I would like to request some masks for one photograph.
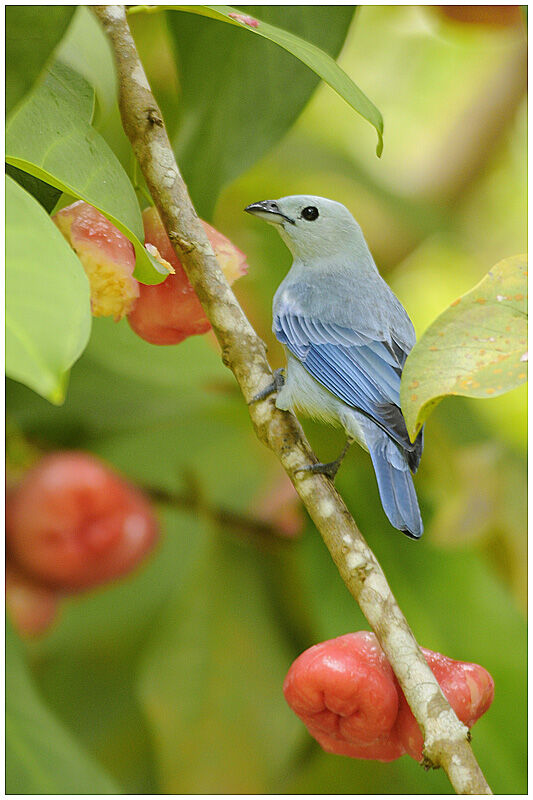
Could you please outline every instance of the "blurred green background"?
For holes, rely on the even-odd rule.
[[[303,530],[300,536],[269,535],[257,521],[270,491],[272,526],[283,474],[276,460],[256,439],[233,378],[222,365],[212,335],[192,338],[175,347],[154,347],[136,337],[125,322],[95,319],[89,347],[72,369],[66,402],[58,409],[16,382],[7,381],[7,413],[29,439],[46,449],[81,448],[100,455],[135,482],[170,494],[158,507],[163,533],[159,549],[132,575],[110,586],[65,600],[61,617],[50,633],[33,642],[17,642],[7,670],[13,678],[12,752],[7,791],[18,793],[189,793],[436,794],[453,792],[442,770],[426,773],[407,756],[389,765],[325,755],[286,705],[280,688],[292,660],[309,645],[368,625],[342,583],[312,523],[302,514]],[[267,347],[273,368],[283,364],[282,352],[270,332],[272,295],[290,265],[290,256],[275,231],[241,212],[249,202],[297,193],[321,194],[345,203],[360,223],[379,268],[410,313],[418,336],[450,301],[473,286],[500,258],[526,251],[526,32],[523,22],[503,26],[468,24],[446,18],[436,7],[406,6],[308,7],[245,8],[326,48],[380,109],[386,122],[383,158],[375,157],[375,131],[328,88],[289,56],[243,31],[179,12],[131,17],[132,28],[199,212],[247,253],[251,271],[233,288]],[[424,539],[415,544],[391,528],[383,514],[368,454],[352,447],[336,483],[380,562],[420,644],[454,658],[481,663],[495,677],[495,703],[473,731],[473,749],[495,794],[526,792],[526,391],[524,387],[491,401],[447,400],[436,409],[426,428],[425,450],[416,484],[425,525]],[[92,81],[98,96],[96,125],[131,174],[131,157],[118,118],[110,53],[95,20],[79,7],[57,53]],[[304,421],[311,442],[322,461],[335,457],[343,441],[342,433]],[[231,511],[243,524],[220,523],[221,511]]]

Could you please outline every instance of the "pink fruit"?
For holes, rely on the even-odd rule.
[[[25,475],[19,486],[10,493],[6,508],[6,536],[8,553],[17,567],[34,579],[58,590],[77,591],[111,580],[129,572],[153,547],[157,538],[158,524],[148,500],[137,490],[94,457],[85,452],[56,452],[45,457]]]
[[[424,655],[444,694],[460,720],[469,728],[488,710],[494,698],[494,682],[489,672],[479,665],[466,662],[457,661],[425,648],[421,648]],[[400,739],[407,753],[417,761],[421,761],[423,756],[423,736],[402,692],[396,728]]]
[[[153,344],[177,344],[189,336],[206,333],[211,326],[178,258],[175,253],[156,209],[152,207],[143,212],[146,243],[155,247],[163,260],[170,263],[176,272],[157,285],[139,285],[139,297],[128,317],[129,324],[140,337]],[[247,272],[246,256],[222,234],[207,223],[203,222],[204,227],[227,280],[232,283],[239,277]]]
[[[131,242],[102,214],[92,206],[82,201],[78,201],[54,214],[53,220],[79,257],[90,282],[92,312],[94,316],[113,316],[117,322],[131,310],[139,294],[138,283],[133,277],[135,265],[135,251]]]
[[[287,702],[308,728],[310,733],[326,751],[352,757],[390,761],[402,755],[405,751],[393,732],[398,710],[398,692],[393,672],[373,633],[361,631],[323,642],[308,649],[295,660],[286,677],[283,688]]]
[[[298,657],[289,670],[283,688],[287,702],[308,728],[310,733],[326,751],[357,758],[391,761],[406,753],[418,761],[422,759],[423,737],[387,660],[374,634],[363,631],[344,635],[313,646]],[[424,656],[458,717],[469,727],[490,707],[494,692],[494,683],[488,672],[478,665],[453,660],[423,648]]]
[[[57,613],[58,599],[56,593],[44,586],[37,583],[17,570],[11,565],[6,565],[5,587],[6,595],[6,608],[13,624],[22,636],[35,636],[40,634],[50,627]]]

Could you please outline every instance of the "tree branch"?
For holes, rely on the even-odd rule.
[[[426,764],[444,767],[456,791],[463,794],[491,794],[490,790],[470,748],[468,730],[458,719],[441,692],[391,591],[384,574],[333,484],[325,476],[295,471],[316,460],[297,420],[292,414],[278,410],[271,397],[247,407],[257,435],[279,458],[321,535],[347,587],[357,601],[383,647],[424,736]],[[248,321],[220,269],[178,169],[156,101],[152,94],[128,26],[124,6],[94,6],[93,10],[104,26],[114,51],[119,83],[119,102],[124,128],[171,241],[203,306],[222,349],[222,362],[232,370],[246,400],[250,400],[271,382],[272,373],[266,357],[265,346]]]
[[[291,540],[286,536],[282,535],[276,525],[268,521],[227,508],[218,506],[204,506],[202,501],[191,492],[179,494],[173,493],[161,488],[144,484],[136,484],[154,502],[191,512],[202,512],[207,514],[214,522],[222,528],[229,529],[242,536],[247,538],[268,551],[275,552],[292,544]]]

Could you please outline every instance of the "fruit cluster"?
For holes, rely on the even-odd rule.
[[[373,633],[362,631],[344,635],[313,646],[300,655],[292,665],[286,677],[283,688],[286,700],[325,751],[350,757],[388,762],[407,754],[418,761],[422,760],[423,736],[387,659]],[[470,728],[491,705],[494,694],[494,682],[489,673],[479,665],[454,660],[422,647],[423,653],[444,694],[460,720]]]
[[[82,591],[117,578],[130,572],[155,545],[158,534],[158,523],[148,499],[138,490],[92,455],[79,451],[60,451],[45,456],[14,486],[8,488],[6,502],[6,604],[15,624],[22,633],[35,634],[44,631],[54,619],[61,595]]]
[[[177,344],[192,335],[207,333],[211,326],[166,233],[157,210],[152,207],[143,212],[145,244],[150,253],[169,270],[169,275],[158,285],[140,284],[133,276],[135,265],[135,252],[132,244],[103,214],[83,201],[78,201],[56,213],[53,218],[56,224],[79,257],[90,282],[92,312],[94,316],[113,316],[117,322],[126,315],[132,329],[144,340],[157,345]],[[248,271],[246,256],[226,237],[204,221],[204,228],[226,278],[230,284]]]
[[[56,614],[61,594],[81,591],[111,580],[130,571],[154,545],[157,538],[157,523],[149,502],[143,495],[95,458],[83,452],[60,452],[45,457],[14,486],[8,488],[6,508],[6,602],[14,622],[22,633],[34,634],[46,630]],[[141,337],[152,344],[175,344],[192,335],[206,333],[211,326],[176,254],[155,208],[147,208],[143,214],[146,248],[170,273],[161,284],[150,286],[140,284],[133,276],[136,258],[133,244],[97,209],[82,201],[77,201],[54,214],[53,221],[79,257],[90,283],[91,309],[94,316],[113,316],[116,322],[127,315],[131,328]],[[204,228],[227,280],[232,283],[248,269],[245,255],[212,226],[204,222]]]

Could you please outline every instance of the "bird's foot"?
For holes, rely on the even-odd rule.
[[[336,461],[324,463],[317,463],[301,467],[296,469],[295,472],[309,472],[315,474],[323,474],[330,478],[333,482],[340,466],[340,461],[337,459]]]
[[[294,472],[310,472],[314,474],[323,474],[330,478],[333,482],[335,478],[339,468],[353,440],[348,439],[343,450],[338,458],[331,462],[321,463],[317,463],[298,468]]]
[[[272,394],[279,392],[283,387],[285,383],[284,370],[283,368],[277,368],[273,374],[273,381],[266,387],[254,396],[247,404],[250,405],[263,399],[264,399]]]

